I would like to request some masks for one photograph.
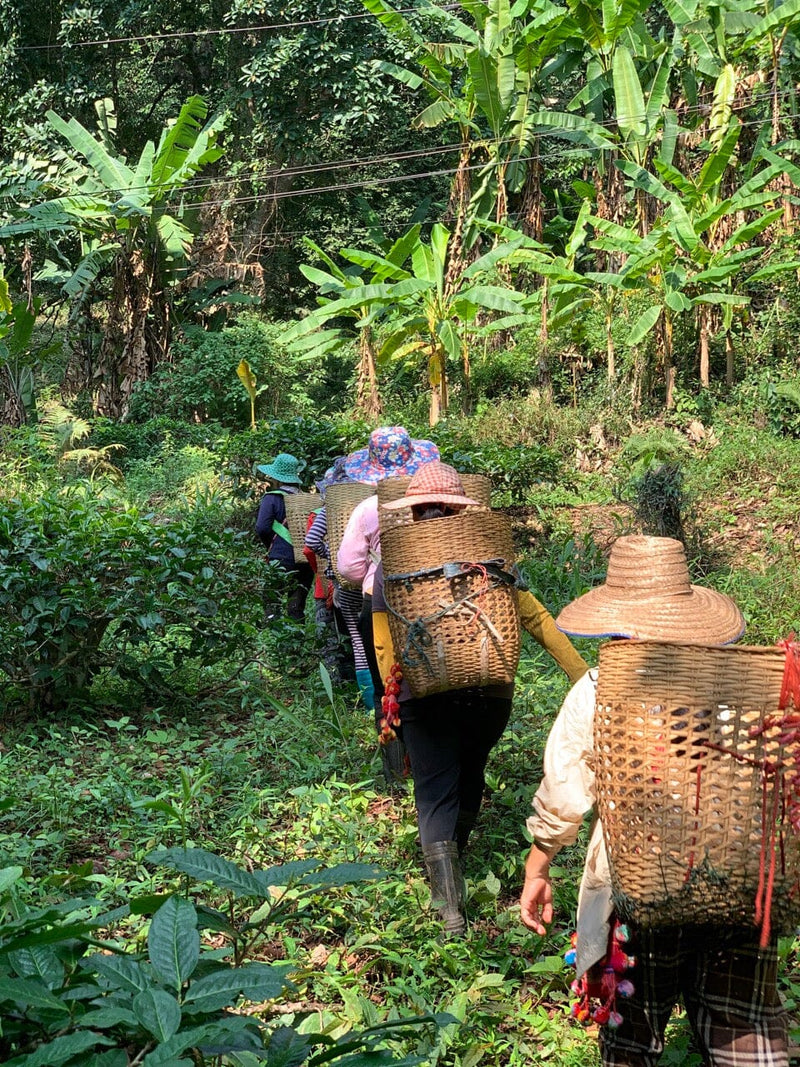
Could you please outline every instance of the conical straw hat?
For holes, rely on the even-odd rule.
[[[684,546],[675,539],[634,535],[617,538],[611,550],[605,583],[581,596],[564,608],[557,617],[556,624],[562,631],[573,636],[596,637],[617,637],[713,644],[725,644],[736,641],[745,631],[744,619],[735,603],[724,594],[690,583]]]

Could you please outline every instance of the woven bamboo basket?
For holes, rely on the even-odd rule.
[[[303,553],[303,548],[307,526],[308,516],[315,508],[320,506],[322,502],[320,495],[303,492],[299,492],[295,494],[288,494],[284,497],[286,509],[286,524],[291,536],[295,562],[305,562],[306,558]]]
[[[382,537],[385,531],[396,526],[409,524],[413,521],[410,508],[384,509],[380,505],[396,500],[405,494],[411,479],[407,476],[382,480],[377,486],[379,508],[379,526]],[[487,476],[479,474],[460,474],[466,496],[478,500],[481,506],[487,508],[491,506],[491,483]],[[468,506],[467,510],[474,510],[474,506]]]
[[[613,900],[620,916],[646,926],[761,922],[764,902],[762,877],[774,857],[776,881],[770,904],[772,929],[792,927],[800,917],[800,840],[783,818],[786,780],[764,772],[765,760],[775,764],[792,754],[782,749],[780,726],[752,737],[751,730],[778,713],[785,660],[784,651],[774,648],[680,645],[628,640],[606,644],[601,648],[594,730],[598,808],[611,867]],[[763,829],[773,811],[774,837]]]
[[[328,540],[331,564],[337,581],[344,589],[352,590],[361,588],[342,578],[336,564],[338,553],[350,515],[358,503],[375,493],[375,487],[368,484],[357,482],[345,482],[328,486],[325,497]]]
[[[516,592],[508,573],[514,562],[510,522],[506,516],[476,509],[453,516],[390,528],[381,534],[384,584],[392,640],[413,695],[418,698],[442,691],[513,682],[520,654],[520,628]],[[492,567],[481,569],[490,560]]]

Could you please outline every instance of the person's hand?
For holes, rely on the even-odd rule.
[[[526,862],[525,880],[520,901],[521,919],[525,925],[541,936],[546,935],[546,928],[553,920],[552,889],[549,873],[550,856],[534,844],[531,849]]]
[[[551,923],[553,918],[552,895],[552,888],[549,876],[538,876],[532,878],[526,877],[520,901],[522,922],[540,936],[544,936],[547,931],[546,927]]]

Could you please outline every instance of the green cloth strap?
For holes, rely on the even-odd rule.
[[[274,519],[272,523],[272,531],[290,544],[293,544],[292,538],[289,530],[285,525]]]

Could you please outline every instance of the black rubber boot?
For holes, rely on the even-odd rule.
[[[466,848],[471,833],[477,820],[479,813],[460,810],[457,820],[455,835],[459,856],[462,856]]]
[[[447,937],[455,937],[463,935],[466,931],[465,902],[465,885],[459,862],[457,842],[453,841],[440,841],[423,846],[423,853],[430,886],[432,904],[439,912]]]

